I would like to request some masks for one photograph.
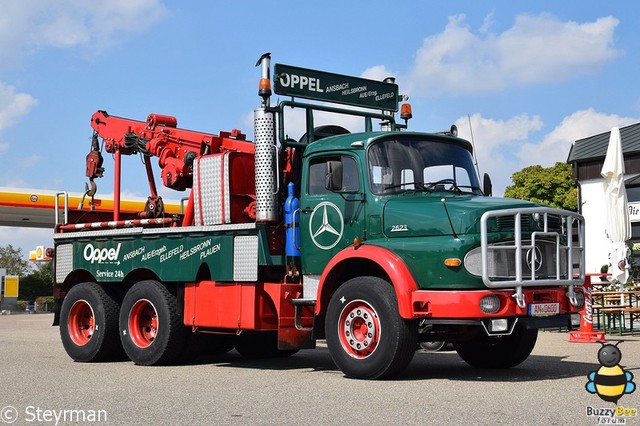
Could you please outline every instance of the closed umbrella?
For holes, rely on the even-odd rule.
[[[629,267],[627,259],[628,251],[625,242],[631,238],[631,227],[629,218],[627,198],[624,182],[624,162],[619,128],[615,127],[611,130],[607,152],[601,174],[604,179],[606,225],[606,233],[612,244],[610,256],[612,281],[619,283],[622,290],[628,278]]]

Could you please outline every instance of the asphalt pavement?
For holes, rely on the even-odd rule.
[[[67,356],[60,342],[58,327],[51,326],[53,317],[49,314],[15,314],[0,316],[0,358],[4,367],[0,376],[0,424],[33,425],[95,424],[120,425],[331,425],[357,424],[378,425],[550,425],[640,424],[640,389],[640,336],[606,336],[610,344],[625,339],[618,346],[622,356],[616,365],[636,376],[631,382],[622,375],[627,392],[616,390],[618,404],[606,401],[586,389],[590,373],[601,369],[598,354],[600,343],[569,343],[567,333],[541,332],[534,353],[520,366],[507,370],[479,370],[467,366],[454,351],[430,353],[419,351],[406,371],[394,380],[364,381],[346,378],[333,364],[327,349],[321,343],[317,349],[301,351],[289,358],[270,360],[245,360],[234,351],[214,358],[202,358],[189,365],[161,367],[140,367],[126,361],[94,364],[75,363]],[[620,415],[608,416],[617,409]]]

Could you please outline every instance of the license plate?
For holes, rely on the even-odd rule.
[[[529,304],[529,315],[534,317],[541,316],[547,316],[559,314],[559,303],[544,303],[540,304]]]

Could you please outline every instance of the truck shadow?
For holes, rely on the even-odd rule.
[[[565,361],[566,356],[531,355],[526,361],[515,367],[507,369],[484,369],[472,367],[467,364],[454,352],[445,353],[417,353],[412,362],[404,372],[396,379],[401,380],[444,379],[458,381],[489,382],[531,382],[547,380],[557,380],[582,376],[587,377],[588,373],[598,369],[600,364],[571,361]]]
[[[481,369],[468,366],[454,351],[438,352],[428,352],[418,351],[410,364],[402,374],[389,380],[392,381],[411,381],[435,379],[476,382],[531,382],[547,380],[557,380],[576,377],[586,377],[591,372],[599,368],[597,361],[593,363],[567,361],[565,356],[532,355],[521,365],[508,369]],[[313,350],[302,350],[290,357],[254,360],[245,359],[234,351],[220,356],[199,358],[192,364],[244,369],[273,370],[306,370],[310,373],[344,374],[334,365],[327,348],[320,347]],[[624,368],[628,371],[640,370],[640,368]]]

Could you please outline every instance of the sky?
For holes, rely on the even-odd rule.
[[[271,51],[273,62],[380,80],[393,75],[402,93],[408,95],[413,110],[410,131],[443,131],[456,123],[460,136],[474,141],[480,172],[491,174],[495,195],[502,195],[513,173],[536,163],[546,167],[567,159],[573,141],[640,121],[640,94],[636,81],[640,73],[640,3],[633,1],[541,1],[531,2],[495,1],[338,1],[308,2],[286,0],[272,2],[240,1],[121,0],[0,0],[0,187],[40,189],[83,193],[85,179],[85,158],[91,142],[90,116],[99,109],[111,114],[143,121],[150,112],[176,116],[180,127],[211,133],[239,128],[253,139],[252,116],[260,101],[256,92],[261,69],[254,66],[261,54]],[[38,245],[52,246],[52,230],[0,227],[0,246],[11,244],[26,254]],[[127,157],[123,165],[124,198],[148,196],[143,166],[138,157]],[[98,182],[98,197],[112,195],[113,161],[105,155],[106,176]],[[185,195],[167,189],[160,192],[165,199],[178,200]],[[288,131],[303,133],[302,126],[294,119]],[[349,120],[339,123],[356,132]]]

